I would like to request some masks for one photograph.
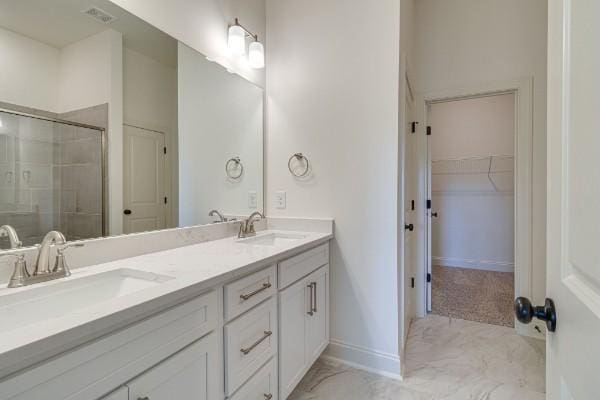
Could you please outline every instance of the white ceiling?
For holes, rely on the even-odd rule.
[[[113,29],[122,33],[124,38],[124,46],[153,58],[166,65],[176,66],[177,60],[177,41],[168,35],[124,10],[107,0],[0,0],[0,26],[11,31],[55,47],[60,48],[108,29]],[[81,12],[94,5],[119,19],[109,24],[105,24]]]

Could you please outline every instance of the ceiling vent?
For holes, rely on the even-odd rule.
[[[101,9],[97,7],[93,6],[83,11],[82,12],[96,19],[104,24],[109,24],[117,20],[117,17],[116,17]]]

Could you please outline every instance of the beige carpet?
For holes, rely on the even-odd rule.
[[[464,268],[432,266],[432,313],[443,316],[504,326],[513,327],[514,323],[513,303],[514,299],[514,273],[477,270]]]

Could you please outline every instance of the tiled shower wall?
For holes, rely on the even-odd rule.
[[[39,243],[46,232],[57,229],[64,233],[70,240],[102,236],[102,202],[101,139],[99,131],[5,113],[0,113],[0,225],[7,224],[13,226],[26,246]],[[107,106],[103,105],[55,117],[96,125],[107,126]],[[9,248],[7,238],[0,238],[0,248]],[[45,112],[37,112],[46,116],[52,116]]]

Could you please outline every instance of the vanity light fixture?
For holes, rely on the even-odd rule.
[[[253,39],[249,46],[248,59],[250,67],[257,69],[264,68],[265,61],[264,52],[264,47],[262,43],[258,41],[258,35],[254,34],[240,24],[238,18],[235,18],[234,24],[229,26],[228,37],[228,46],[232,54],[240,57],[246,53],[246,37],[249,37]]]

